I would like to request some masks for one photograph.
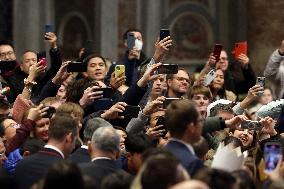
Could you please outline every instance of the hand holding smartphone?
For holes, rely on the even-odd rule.
[[[50,32],[54,32],[54,30],[53,25],[45,25],[45,34]],[[49,40],[49,39],[45,37],[45,40]]]
[[[40,65],[44,67],[47,65],[46,56],[46,52],[44,51],[40,52],[38,52],[37,55],[37,62],[41,62],[41,64]]]
[[[134,106],[128,105],[124,108],[126,109],[122,112],[119,112],[118,115],[120,116],[124,116],[126,118],[134,118],[138,117],[139,111],[140,111],[140,107],[138,106]]]
[[[245,41],[243,42],[241,42],[235,43],[234,48],[233,55],[234,53],[235,59],[239,59],[238,58],[240,54],[244,54],[247,55],[247,42]]]
[[[258,85],[264,88],[265,86],[265,77],[257,77],[256,84],[257,85]],[[263,94],[264,90],[259,92],[258,91],[257,95],[260,96]]]
[[[224,47],[220,44],[215,44],[213,51],[213,56],[214,56],[216,60],[216,64],[220,59],[220,55],[223,48]]]
[[[168,29],[160,29],[160,41],[169,36],[170,36],[170,30]]]
[[[116,78],[120,77],[125,76],[125,65],[116,65],[115,68],[115,78]]]
[[[273,171],[277,166],[279,160],[282,155],[282,151],[280,143],[274,142],[266,142],[264,148],[264,156],[265,166],[265,170],[269,172]]]

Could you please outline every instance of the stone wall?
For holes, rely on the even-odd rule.
[[[248,20],[248,32],[249,50],[251,61],[258,75],[262,75],[266,63],[270,55],[274,50],[276,48],[278,48],[284,38],[284,11],[283,13],[284,7],[284,0],[275,0],[271,1],[263,0],[247,0]]]

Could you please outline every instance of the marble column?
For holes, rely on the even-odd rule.
[[[117,59],[118,51],[117,47],[118,45],[118,0],[97,0],[95,6],[95,29],[94,27],[95,35],[95,42],[97,50],[100,54],[104,57],[110,58],[112,60],[116,60]]]
[[[161,0],[151,1],[153,0],[145,0],[141,3],[143,3],[143,6],[145,6],[142,13],[143,17],[143,20],[146,22],[142,26],[146,27],[144,29],[144,48],[146,55],[148,55],[150,57],[153,55],[154,51],[154,44],[156,40],[159,35],[159,31],[162,26],[161,25],[161,10],[162,4]]]
[[[46,23],[54,24],[54,9],[53,0],[14,0],[13,9],[13,36],[15,48],[18,56],[26,49],[31,49],[37,51],[45,49],[44,34],[44,27]]]

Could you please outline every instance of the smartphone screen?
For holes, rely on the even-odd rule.
[[[156,71],[155,73],[158,74],[174,74],[178,73],[178,65],[176,64],[162,64]]]
[[[223,48],[224,47],[220,44],[215,44],[213,51],[213,55],[215,58],[217,63],[219,61],[221,52]]]
[[[281,154],[282,154],[281,147],[280,143],[268,142],[269,143],[265,143],[264,151],[265,169],[267,171],[273,171],[276,167]]]
[[[160,29],[160,41],[169,36],[170,36],[170,30],[168,29]]]
[[[86,72],[87,70],[87,65],[86,63],[78,62],[72,62],[68,64],[67,67],[67,72]]]
[[[37,62],[40,62],[41,60],[41,66],[46,66],[47,65],[46,58],[46,52],[44,51],[40,52],[38,52],[37,55]]]
[[[132,50],[135,45],[135,41],[136,39],[133,33],[132,32],[128,32],[127,35],[127,46],[128,50]]]

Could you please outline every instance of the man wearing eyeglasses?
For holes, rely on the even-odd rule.
[[[0,60],[3,61],[11,61],[16,60],[16,58],[13,46],[12,45],[12,44],[7,41],[1,41],[0,44]]]
[[[168,74],[166,80],[168,88],[167,92],[166,97],[171,98],[180,98],[184,95],[186,94],[191,83],[191,80],[189,74],[185,69],[181,68],[179,68],[178,73],[174,74]]]

